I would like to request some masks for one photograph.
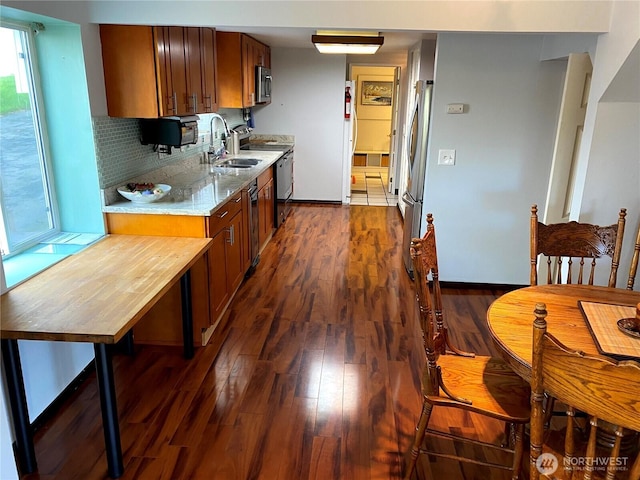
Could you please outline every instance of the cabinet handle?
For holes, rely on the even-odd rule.
[[[232,224],[229,228],[229,244],[233,246],[235,242],[235,230],[233,225]]]
[[[177,95],[175,91],[174,90],[172,97],[172,110],[175,115],[177,112]]]
[[[198,112],[197,111],[197,94],[195,93],[191,95],[192,101],[193,103],[193,107],[192,108],[194,113]]]
[[[174,94],[166,97],[166,104],[167,112],[175,113],[175,106],[174,102],[175,96],[175,92]]]
[[[225,211],[225,212],[217,216],[220,218],[224,218],[228,213],[228,211]]]
[[[238,203],[243,199],[240,197],[237,199],[236,199],[234,203]]]

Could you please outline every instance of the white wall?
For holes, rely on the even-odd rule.
[[[589,53],[593,64],[598,36],[593,34],[564,34],[562,35],[545,35],[540,60],[550,60],[564,58],[568,58],[570,53]]]
[[[0,479],[5,480],[14,480],[19,478],[17,470],[17,466],[14,457],[12,446],[13,433],[11,427],[9,409],[9,400],[5,396],[4,369],[2,372],[2,391],[0,395]]]
[[[640,52],[640,2],[614,2],[611,21],[611,32],[600,36],[597,43],[591,89],[588,101],[581,152],[579,159],[577,183],[580,187],[574,196],[572,207],[572,219],[604,225],[610,224],[621,206],[628,209],[627,224],[618,278],[618,286],[624,286],[628,272],[633,244],[640,219],[640,141],[637,136],[640,131],[640,109],[638,101],[640,97],[640,72],[638,68]],[[623,86],[623,91],[610,91],[613,84]],[[614,98],[616,102],[602,101],[606,98]],[[640,282],[636,281],[635,289],[640,290]],[[621,79],[619,75],[628,75],[632,77]]]
[[[529,272],[529,213],[531,203],[544,204],[551,161],[554,135],[563,82],[564,62],[539,62],[542,43],[542,36],[474,34],[442,34],[438,36],[432,112],[432,125],[426,177],[423,213],[433,213],[437,233],[441,280],[490,283],[527,284]],[[456,149],[456,163],[453,167],[436,165],[439,149]],[[464,103],[468,114],[446,115],[448,103]],[[425,231],[426,223],[423,217],[421,232]]]
[[[342,185],[343,111],[343,104],[345,87],[346,55],[323,55],[312,49],[273,48],[271,54],[273,81],[272,103],[267,107],[255,108],[256,133],[286,134],[295,136],[293,200],[341,201]]]
[[[627,214],[623,247],[617,282],[617,287],[625,287],[640,217],[640,103],[627,103],[601,103],[598,107],[591,152],[591,160],[588,167],[585,189],[580,216],[580,221],[603,225],[616,224],[620,208],[627,208]],[[602,270],[595,281],[600,284],[606,284],[608,280],[607,272]],[[640,281],[636,281],[635,289],[640,291]]]

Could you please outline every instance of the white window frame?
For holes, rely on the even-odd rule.
[[[41,81],[38,66],[38,60],[34,38],[44,27],[40,24],[32,23],[28,24],[2,18],[0,26],[24,32],[26,40],[24,47],[26,59],[25,63],[27,80],[30,84],[31,94],[30,99],[38,152],[43,179],[43,188],[45,192],[45,199],[49,204],[49,214],[51,218],[52,227],[46,231],[17,243],[10,245],[10,253],[1,255],[3,259],[19,254],[45,240],[60,233],[60,219],[55,192],[47,131],[46,119]],[[0,221],[3,222],[3,227],[0,231],[0,236],[5,234],[5,229],[2,209],[0,209]],[[2,238],[3,245],[8,245],[7,238]]]

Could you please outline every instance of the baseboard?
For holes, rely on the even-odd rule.
[[[342,205],[341,201],[319,200],[298,200],[294,199],[293,198],[292,203],[301,204],[310,204],[317,205],[321,204],[334,205]]]
[[[530,285],[501,284],[486,283],[466,282],[456,282],[442,281],[441,279],[440,284],[442,288],[458,289],[487,290],[491,290],[510,291],[518,289],[523,288]]]
[[[43,411],[40,415],[37,416],[31,424],[32,430],[34,433],[54,417],[58,412],[63,403],[67,401],[90,375],[95,372],[95,363],[93,359],[70,383]]]

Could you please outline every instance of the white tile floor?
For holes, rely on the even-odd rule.
[[[387,191],[388,185],[388,167],[364,167],[352,166],[352,175],[356,181],[351,184],[351,205],[388,206],[396,206],[398,200],[396,195],[392,195]]]

